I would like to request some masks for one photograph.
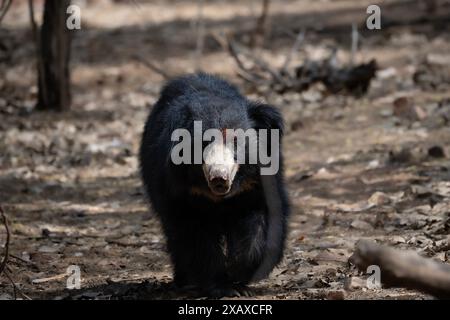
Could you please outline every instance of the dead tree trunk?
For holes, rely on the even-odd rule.
[[[51,110],[60,111],[69,110],[71,101],[69,64],[71,38],[70,31],[66,25],[66,13],[67,9],[70,4],[70,0],[45,0],[43,24],[40,33],[38,57],[40,62],[39,75],[39,89],[37,109],[42,110]]]

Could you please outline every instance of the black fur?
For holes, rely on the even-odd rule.
[[[250,101],[243,97],[234,86],[214,76],[201,73],[186,76],[173,80],[165,86],[146,123],[140,150],[140,162],[142,179],[148,196],[154,210],[160,218],[174,269],[174,280],[178,286],[193,286],[209,295],[225,295],[229,293],[229,289],[248,284],[263,261],[267,246],[268,210],[261,182],[258,165],[241,165],[233,182],[231,196],[218,200],[208,197],[201,193],[191,192],[195,190],[209,190],[200,165],[174,165],[170,159],[170,152],[174,144],[171,140],[172,131],[180,127],[193,131],[193,120],[203,120],[203,130],[210,128],[251,128],[284,129],[281,114],[274,107]],[[281,226],[281,233],[276,244],[275,256],[270,266],[270,271],[282,258],[286,233],[286,221],[289,210],[287,195],[284,186],[282,168],[282,158],[280,153],[280,169],[275,178],[282,212],[278,222]]]

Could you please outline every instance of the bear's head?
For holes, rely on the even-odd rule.
[[[273,166],[273,171],[268,170],[268,174],[276,174],[279,168],[280,158],[281,139],[283,128],[283,120],[278,110],[270,105],[250,101],[244,98],[232,98],[221,99],[209,96],[210,97],[198,97],[195,102],[190,104],[186,128],[182,128],[182,132],[175,135],[178,142],[181,138],[182,142],[172,148],[172,155],[178,157],[173,163],[183,167],[185,182],[192,194],[201,195],[216,201],[226,199],[240,193],[250,190],[260,183],[260,174],[264,174],[261,169]]]

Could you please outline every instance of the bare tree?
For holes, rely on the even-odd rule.
[[[37,40],[38,58],[38,77],[39,89],[37,109],[42,110],[49,110],[62,111],[70,109],[71,100],[70,87],[70,75],[69,68],[71,37],[70,31],[66,26],[66,13],[67,9],[70,4],[71,0],[46,0],[45,2],[43,23],[39,35],[36,35]],[[32,4],[29,8],[32,9]]]
[[[0,25],[4,17],[8,11],[12,3],[12,0],[2,0],[1,4],[0,5]]]
[[[195,71],[201,71],[202,67],[201,66],[201,62],[203,54],[204,49],[205,33],[204,8],[204,4],[205,0],[197,0],[198,4],[197,8],[196,31],[196,48],[194,58],[194,63]]]
[[[251,38],[250,45],[252,47],[254,47],[262,45],[266,39],[267,39],[270,27],[269,13],[270,7],[270,0],[262,0],[261,6],[262,6],[260,15],[256,21],[256,25]]]

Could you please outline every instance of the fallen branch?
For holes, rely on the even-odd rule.
[[[309,89],[313,84],[322,83],[330,94],[347,94],[359,97],[366,93],[378,67],[375,60],[357,65],[339,66],[336,57],[336,49],[331,50],[329,57],[318,61],[313,61],[306,59],[302,65],[291,68],[288,68],[294,55],[298,50],[304,39],[304,33],[302,30],[297,36],[290,52],[286,57],[284,62],[281,68],[275,68],[258,56],[252,51],[242,46],[229,37],[225,39],[215,34],[214,36],[220,45],[226,49],[235,61],[238,68],[238,75],[249,83],[258,90],[261,85],[268,87],[280,94],[282,94],[288,91],[301,92]]]
[[[350,259],[360,270],[365,272],[370,265],[376,265],[380,267],[381,271],[381,282],[389,287],[401,287],[418,290],[432,295],[441,299],[450,299],[450,265],[436,262],[431,259],[425,258],[412,251],[407,251],[397,250],[386,246],[382,246],[372,242],[366,241],[361,241],[357,243],[355,252]]]

